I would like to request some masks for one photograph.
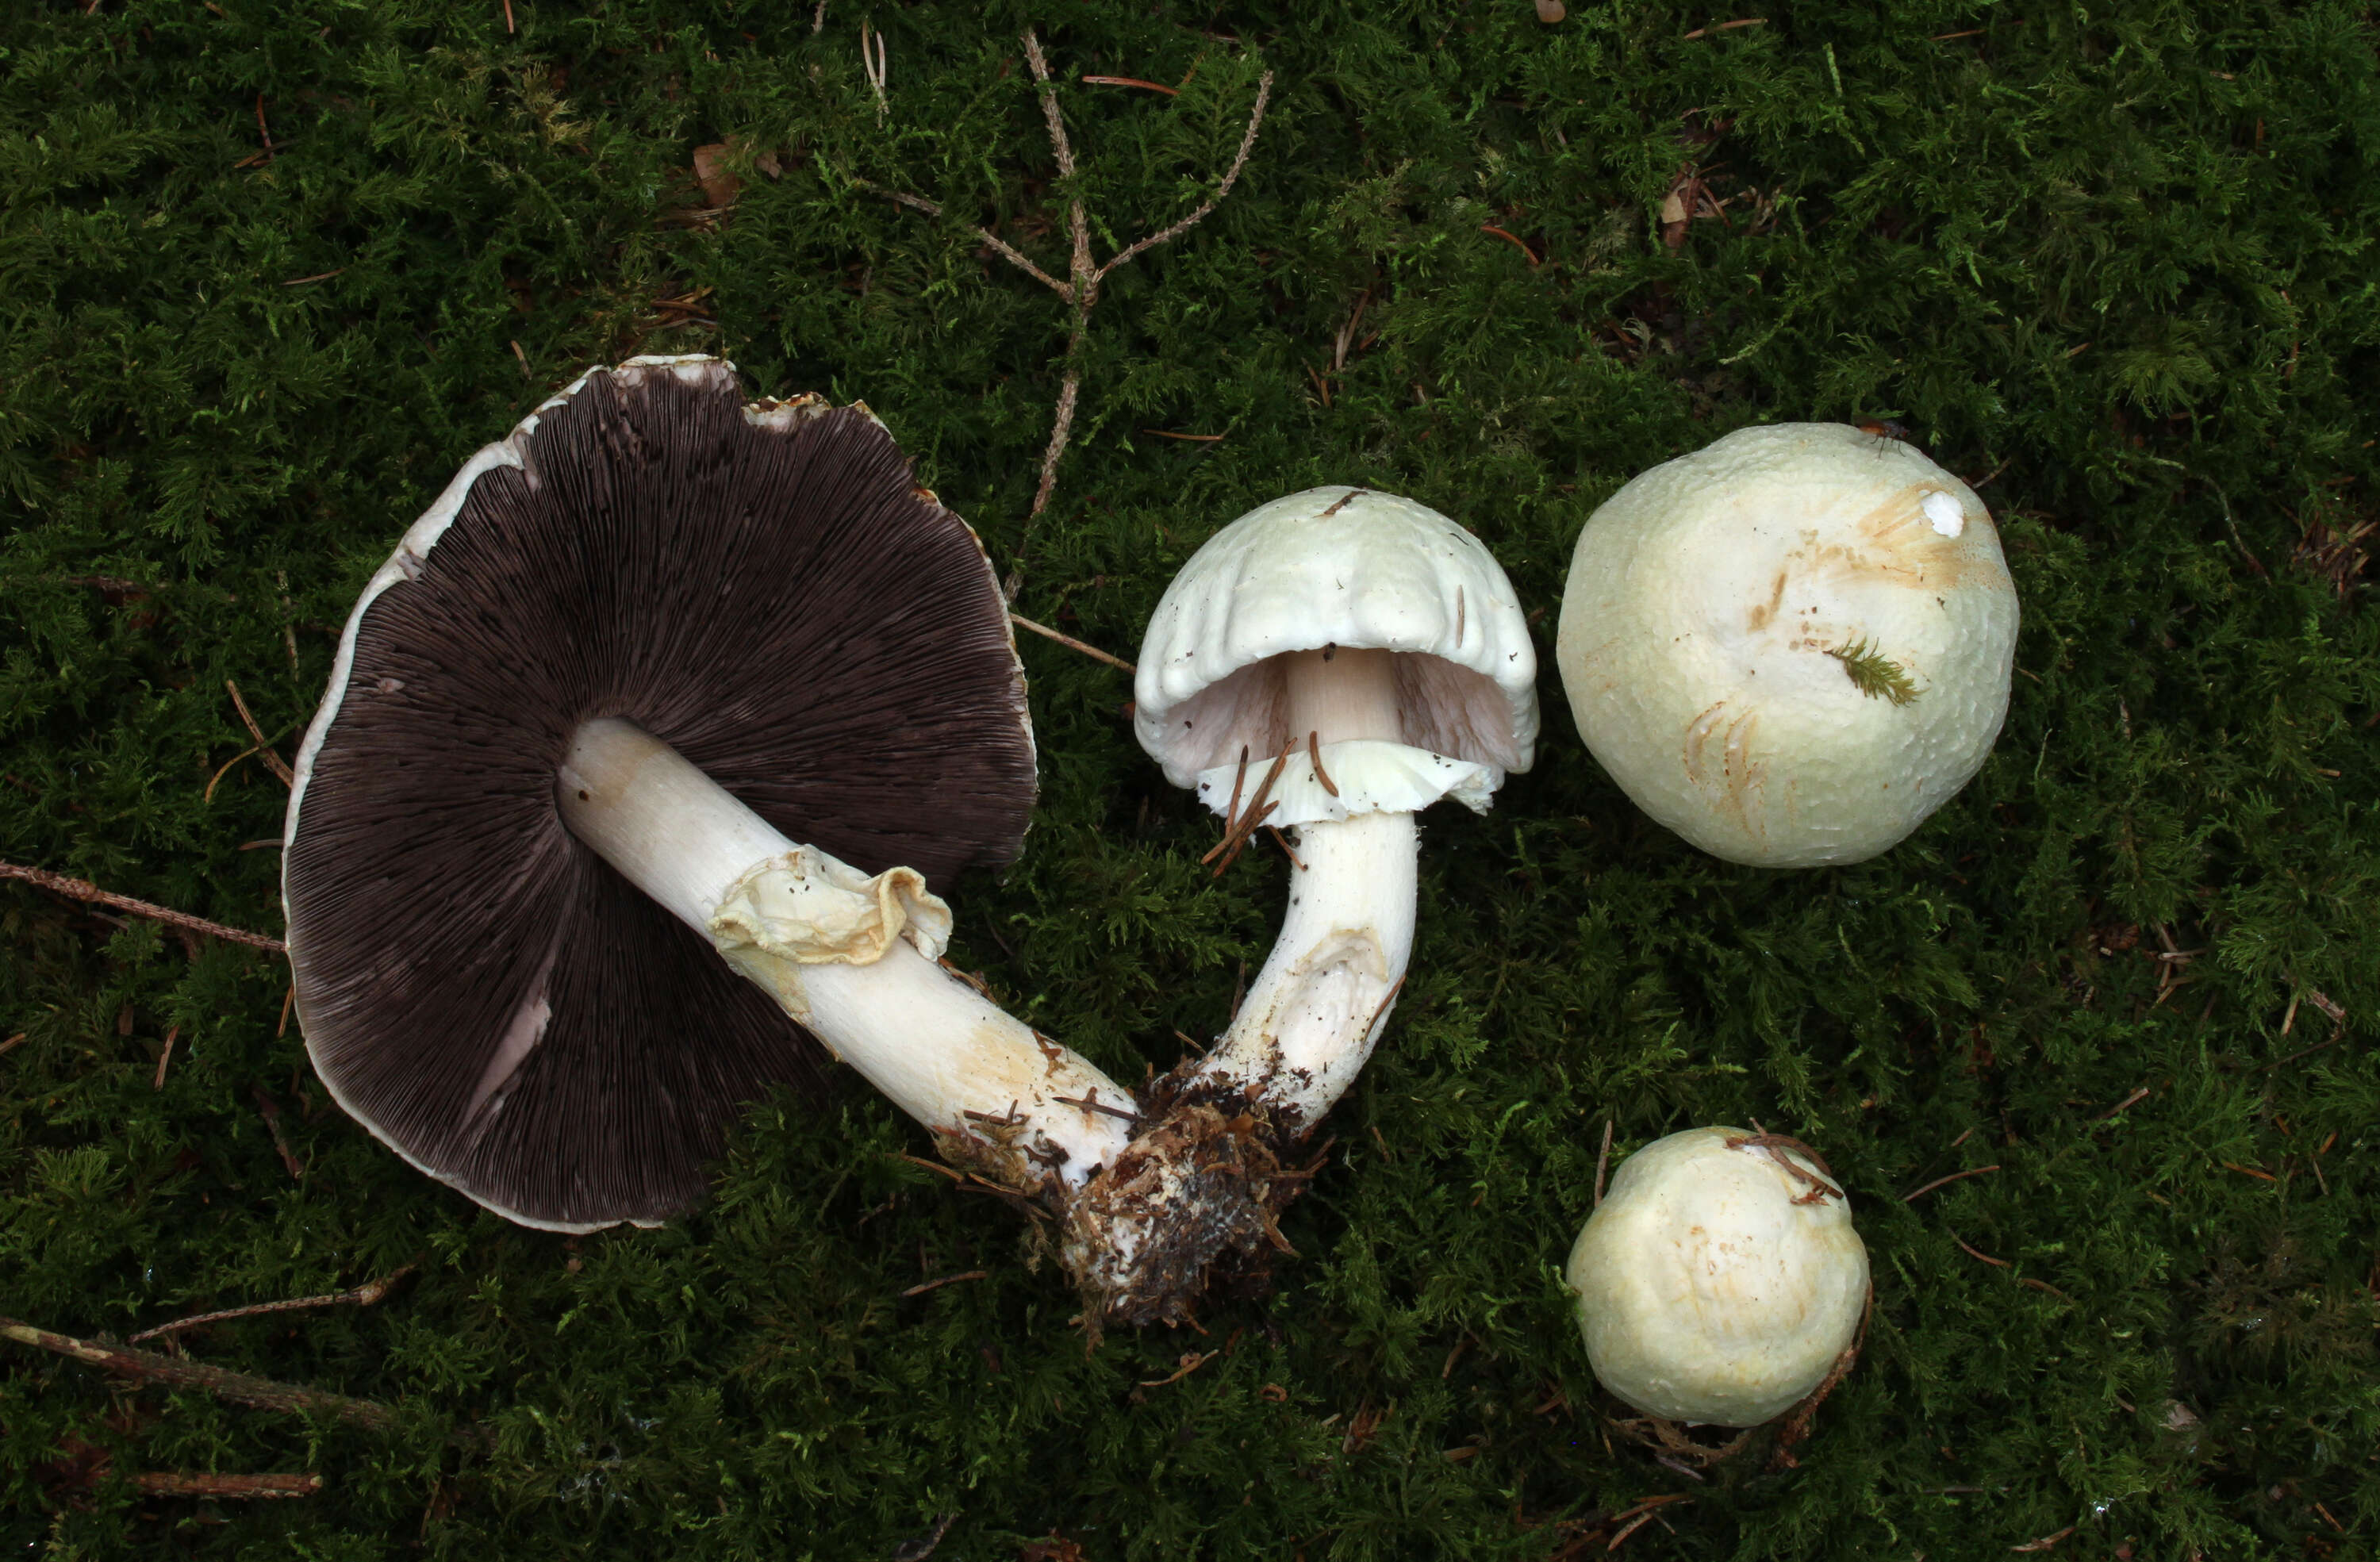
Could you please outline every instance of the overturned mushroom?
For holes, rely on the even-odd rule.
[[[1746,429],[1635,478],[1593,515],[1579,538],[1564,595],[1556,657],[1580,732],[1595,757],[1641,809],[1706,851],[1734,862],[1788,868],[1861,861],[1894,846],[1977,772],[2007,712],[2018,617],[2017,599],[1989,514],[1968,486],[1906,444],[1840,424],[1787,424]]]
[[[1299,1185],[1284,1160],[1350,1085],[1368,1056],[1401,988],[1414,935],[1419,809],[1446,795],[1483,811],[1508,772],[1528,768],[1536,729],[1534,651],[1511,583],[1480,541],[1451,520],[1407,499],[1361,489],[1329,486],[1290,495],[1245,515],[1205,543],[1168,587],[1145,637],[1135,684],[1135,733],[1168,775],[1225,817],[1233,841],[1264,825],[1294,831],[1288,912],[1272,952],[1219,1044],[1151,1087],[1152,1126],[1087,1190],[1069,1215],[1068,1258],[1088,1293],[1116,1319],[1136,1322],[1184,1317],[1210,1262],[1228,1252],[1256,1261],[1281,1242],[1272,1218]]]
[[[690,1207],[737,1108],[772,1085],[818,1086],[815,1036],[934,1132],[944,1155],[1056,1201],[1113,1158],[1127,1138],[1131,1098],[1097,1070],[1024,1027],[937,963],[951,921],[928,883],[1014,855],[1026,825],[1035,769],[1021,674],[989,564],[965,525],[912,483],[905,460],[865,407],[832,410],[815,398],[744,405],[732,366],[711,358],[647,358],[588,375],[471,460],[371,580],[346,625],[328,694],[301,747],[285,827],[285,890],[298,1008],[315,1067],[339,1104],[407,1160],[514,1221],[562,1231],[657,1221]]]

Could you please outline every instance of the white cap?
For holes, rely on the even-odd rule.
[[[1446,794],[1483,812],[1506,774],[1529,769],[1537,728],[1535,653],[1516,595],[1500,566],[1478,539],[1451,519],[1409,499],[1360,488],[1329,485],[1278,499],[1244,515],[1210,538],[1175,576],[1153,615],[1143,643],[1135,683],[1135,733],[1175,785],[1196,788],[1213,809],[1225,813],[1246,750],[1248,792],[1290,744],[1281,654],[1336,648],[1397,651],[1396,676],[1404,743],[1363,739],[1321,746],[1328,786],[1303,748],[1290,754],[1267,797],[1281,805],[1269,818],[1283,826],[1370,811],[1414,811]]]
[[[1589,518],[1576,546],[1560,622],[1556,658],[1582,735],[1595,757],[1643,810],[1704,850],[1730,861],[1784,868],[1858,862],[1890,848],[1968,782],[1986,758],[2007,710],[2020,609],[1989,513],[1967,485],[1908,445],[1832,423],[1747,428],[1637,477]]]

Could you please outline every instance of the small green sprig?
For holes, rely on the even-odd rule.
[[[1825,652],[1839,660],[1856,687],[1867,696],[1886,698],[1897,707],[1907,706],[1917,698],[1920,692],[1903,667],[1884,656],[1864,637],[1847,648]]]

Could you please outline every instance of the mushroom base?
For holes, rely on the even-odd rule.
[[[1086,1322],[1095,1336],[1103,1323],[1140,1326],[1190,1322],[1195,1305],[1207,1295],[1259,1295],[1269,1283],[1272,1259],[1293,1253],[1276,1222],[1317,1168],[1290,1163],[1307,1132],[1300,1112],[1260,1081],[1243,1084],[1203,1074],[1193,1059],[1156,1082],[1142,1096],[1150,1126],[1062,1206],[1062,1262],[1084,1298]]]

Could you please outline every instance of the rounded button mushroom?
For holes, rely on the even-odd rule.
[[[1733,862],[1790,868],[1861,861],[1894,846],[1977,772],[1998,733],[2007,708],[2018,620],[2017,599],[1989,514],[1969,487],[1909,445],[1839,424],[1788,424],[1745,429],[1637,477],[1595,513],[1579,536],[1562,604],[1556,659],[1582,735],[1596,757],[1641,809],[1705,851]]]
[[[1670,1134],[1626,1158],[1575,1242],[1566,1270],[1594,1374],[1617,1398],[1648,1415],[1686,1423],[1750,1426],[1772,1420],[1812,1394],[1848,1361],[1868,1302],[1869,1275],[1865,1248],[1852,1225],[1847,1197],[1822,1160],[1797,1140],[1709,1126]]]
[[[1268,825],[1288,830],[1294,842],[1288,910],[1273,951],[1215,1048],[1174,1071],[1148,1093],[1152,1125],[1087,1191],[1070,1217],[1069,1263],[1113,1316],[1132,1321],[1183,1317],[1210,1260],[1228,1249],[1258,1255],[1280,1241],[1271,1218],[1299,1185],[1282,1161],[1354,1082],[1392,1008],[1413,945],[1419,810],[1444,795],[1483,811],[1508,772],[1528,769],[1536,730],[1534,650],[1512,585],[1482,543],[1453,521],[1409,499],[1336,485],[1289,495],[1242,516],[1202,545],[1166,590],[1145,637],[1135,682],[1135,734],[1169,777],[1225,817],[1232,843]]]
[[[286,820],[284,889],[298,1010],[315,1068],[339,1104],[407,1160],[514,1221],[564,1231],[657,1221],[692,1206],[736,1108],[779,1084],[817,1090],[820,1040],[934,1132],[942,1152],[1029,1192],[1063,1192],[1111,1159],[1126,1140],[1132,1099],[1093,1067],[1038,1036],[937,963],[951,921],[928,885],[1018,850],[1034,793],[1034,754],[1021,673],[991,570],[970,530],[915,483],[892,438],[864,407],[832,410],[816,397],[745,405],[732,365],[708,358],[646,358],[590,373],[471,459],[372,578],[347,622],[327,695],[302,744]]]

